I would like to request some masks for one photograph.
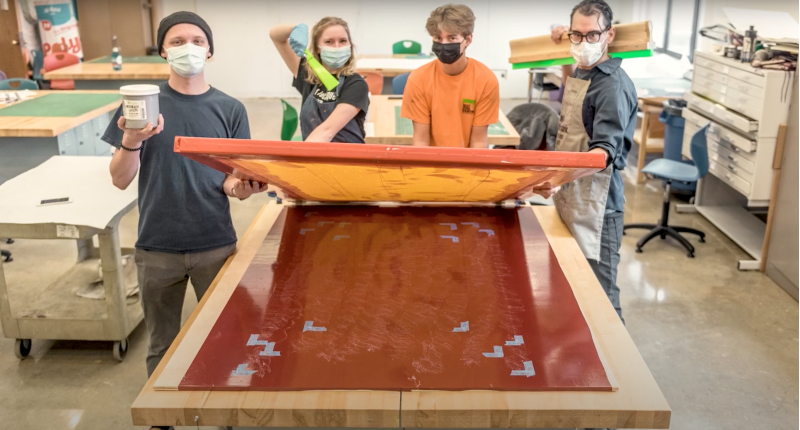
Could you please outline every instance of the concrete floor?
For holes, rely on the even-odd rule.
[[[622,290],[622,303],[629,331],[672,408],[672,429],[798,429],[798,303],[761,273],[737,271],[736,262],[746,254],[699,215],[672,215],[674,222],[706,231],[707,243],[696,243],[697,258],[689,259],[673,241],[652,241],[641,255],[633,252],[640,230],[624,237],[618,283]],[[132,429],[129,408],[146,379],[144,362],[147,340],[143,324],[132,333],[127,359],[120,364],[113,359],[109,342],[34,341],[30,358],[20,362],[13,354],[14,339],[0,339],[0,429]],[[3,245],[14,253],[15,262],[4,265],[12,306],[33,296],[58,277],[76,258],[75,246],[67,241],[40,241],[18,240],[14,245]],[[654,222],[660,215],[661,189],[657,180],[635,186],[633,171],[626,171],[626,222]],[[274,99],[245,100],[254,138],[278,139],[281,114],[280,103]],[[243,233],[267,197],[262,194],[243,202],[231,201],[233,219],[237,232]],[[134,245],[138,214],[135,210],[122,220],[121,241],[124,247]],[[184,308],[184,319],[197,302],[189,292]],[[521,101],[504,99],[502,106],[506,112]]]

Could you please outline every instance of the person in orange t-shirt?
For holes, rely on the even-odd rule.
[[[475,17],[469,6],[448,4],[433,11],[427,21],[426,28],[433,39],[432,51],[439,58],[419,68],[410,74],[404,91],[401,116],[413,121],[413,146],[437,146],[483,148],[488,147],[488,126],[498,122],[499,106],[499,86],[496,76],[486,65],[465,56],[465,51],[472,41]]]

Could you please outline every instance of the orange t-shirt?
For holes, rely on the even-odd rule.
[[[472,126],[487,126],[498,122],[499,106],[499,86],[496,76],[487,66],[469,57],[466,69],[461,74],[454,76],[448,75],[443,71],[439,60],[435,60],[413,71],[408,78],[403,97],[401,116],[415,122],[431,125],[431,146],[469,147]]]

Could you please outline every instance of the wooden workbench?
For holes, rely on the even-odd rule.
[[[371,144],[396,145],[412,145],[412,135],[413,129],[408,119],[400,119],[409,123],[404,126],[398,126],[397,121],[399,117],[397,111],[402,104],[402,96],[373,95],[370,99],[369,115],[367,129],[366,143]],[[520,136],[502,111],[500,111],[498,126],[491,126],[488,135],[490,145],[505,146],[520,146]],[[504,128],[507,134],[494,134],[492,127],[497,127],[498,131]]]
[[[200,425],[215,426],[425,428],[564,427],[668,428],[671,414],[669,406],[574,240],[552,207],[537,207],[533,209],[570,284],[581,309],[618,390],[613,392],[410,391],[288,391],[275,392],[253,391],[159,391],[153,388],[157,380],[174,378],[173,369],[187,366],[184,359],[172,358],[179,346],[200,346],[205,340],[196,333],[208,332],[216,321],[212,316],[224,306],[281,212],[282,206],[273,202],[263,208],[241,240],[237,252],[227,262],[132,405],[132,416],[134,425]]]
[[[5,137],[54,137],[105,114],[115,111],[120,106],[121,99],[97,106],[95,109],[72,116],[2,116],[0,123],[0,138]],[[65,94],[64,91],[37,90],[34,95],[28,100],[12,104],[0,104],[0,109],[6,108],[51,94]],[[66,94],[98,94],[119,95],[118,91],[98,90],[84,90],[82,91],[71,91]],[[20,91],[0,91],[6,93]]]
[[[92,62],[102,59],[96,59],[55,70],[44,73],[45,80],[61,79],[74,80],[76,89],[117,89],[121,86],[135,84],[156,84],[169,80],[170,66],[166,61],[154,63],[150,62],[145,63],[125,62],[123,57],[122,71],[114,71],[111,62]]]
[[[367,55],[359,55],[356,67],[358,71],[367,71],[380,73],[386,78],[391,78],[405,73],[409,73],[435,59],[433,56],[423,56],[410,54],[378,55],[365,54]]]
[[[111,155],[111,146],[100,140],[114,112],[119,106],[121,102],[118,91],[79,91],[36,91],[34,97],[21,102],[0,105],[0,184],[7,180],[40,164],[54,155]],[[60,102],[52,103],[36,100],[51,95],[59,98]],[[103,97],[92,97],[88,100],[79,100],[82,95],[99,95]],[[19,113],[9,117],[10,108]]]

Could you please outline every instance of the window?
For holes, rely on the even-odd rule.
[[[656,52],[665,54],[678,59],[684,55],[692,60],[697,40],[700,0],[637,0],[634,5],[634,20],[649,20],[653,22],[653,39],[656,45]]]

